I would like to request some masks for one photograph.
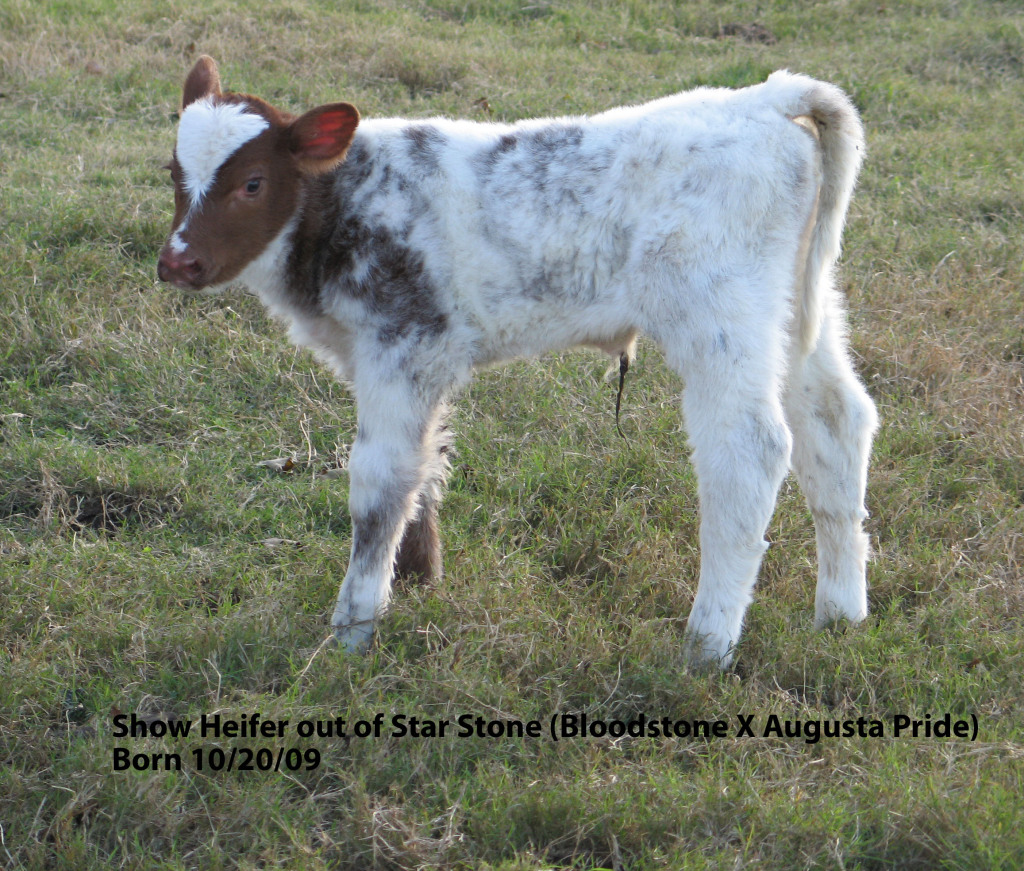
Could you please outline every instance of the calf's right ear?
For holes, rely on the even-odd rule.
[[[221,96],[221,85],[218,69],[215,61],[207,55],[202,55],[193,67],[186,79],[183,92],[182,110],[198,100],[211,96]]]
[[[336,103],[322,106],[305,113],[292,123],[289,131],[291,152],[297,161],[302,172],[314,175],[326,172],[338,165],[344,158],[354,136],[359,120],[359,115],[355,107],[347,103]]]

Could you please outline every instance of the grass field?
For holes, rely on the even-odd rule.
[[[593,869],[1018,869],[1024,864],[1024,23],[1019,2],[828,0],[820,3],[519,0],[300,0],[187,3],[146,0],[3,0],[0,12],[0,866],[16,869]],[[870,152],[850,217],[840,278],[849,298],[856,362],[882,414],[870,479],[870,618],[855,630],[813,632],[814,533],[799,490],[788,480],[769,531],[771,546],[733,671],[722,676],[685,673],[680,643],[697,575],[697,504],[675,397],[680,387],[648,344],[628,378],[620,440],[604,360],[582,351],[484,373],[462,399],[456,417],[458,457],[442,516],[447,578],[435,588],[403,590],[370,657],[348,657],[322,644],[350,542],[343,467],[356,425],[350,398],[246,296],[186,298],[155,281],[155,259],[170,221],[171,193],[166,174],[183,74],[200,52],[218,57],[226,84],[295,109],[346,98],[364,113],[502,119],[594,111],[703,84],[747,85],[781,66],[840,83],[863,111]],[[582,712],[593,721],[724,721],[723,736],[551,738],[551,717]],[[201,735],[202,717],[250,722],[288,720],[281,736]],[[172,718],[193,724],[189,737],[119,735],[120,717],[134,714],[151,729]],[[159,760],[156,770],[115,771],[116,753]],[[851,721],[853,734],[814,739],[815,724]],[[499,734],[511,721],[540,723],[539,737]],[[457,734],[461,717],[486,721],[483,736]],[[397,734],[394,717],[419,718],[420,735]],[[946,714],[977,734],[942,737]],[[922,720],[918,736],[894,731],[896,717]],[[444,737],[424,734],[438,719],[452,722]],[[287,473],[260,463],[293,456]]]

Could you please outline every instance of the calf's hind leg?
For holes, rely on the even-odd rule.
[[[787,471],[792,441],[779,400],[780,383],[774,349],[758,357],[758,365],[749,365],[748,356],[756,349],[748,348],[737,360],[722,341],[719,346],[694,366],[685,369],[686,386],[683,397],[683,408],[697,477],[701,517],[700,528],[701,565],[699,582],[686,631],[686,653],[690,663],[727,666],[732,658],[766,546],[764,535],[775,506],[778,489]],[[732,335],[751,335],[740,329]]]
[[[866,565],[870,546],[861,524],[867,515],[864,505],[869,454],[877,420],[874,405],[850,365],[837,312],[827,313],[818,347],[794,367],[784,402],[794,435],[793,467],[813,516],[817,538],[818,578],[815,603],[815,623],[819,628],[842,617],[856,623],[867,615]]]

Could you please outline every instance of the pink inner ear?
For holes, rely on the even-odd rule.
[[[350,145],[358,120],[358,115],[353,108],[347,105],[312,111],[298,122],[299,143],[297,151],[303,158],[315,160],[335,160],[341,157]]]

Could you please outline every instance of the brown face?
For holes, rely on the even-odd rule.
[[[186,79],[177,144],[170,167],[175,189],[175,212],[170,237],[159,255],[158,278],[190,291],[223,285],[234,279],[276,239],[295,212],[300,199],[303,177],[328,172],[343,160],[358,123],[358,112],[347,103],[332,104],[315,109],[297,118],[279,112],[258,98],[221,92],[219,77],[213,59],[202,57]]]
[[[197,290],[230,282],[278,236],[297,206],[301,173],[287,146],[287,137],[279,126],[272,123],[266,129],[232,153],[212,173],[200,164],[188,165],[189,149],[177,149],[170,165],[175,188],[175,211],[171,235],[160,255],[158,271],[159,278],[184,289]]]

